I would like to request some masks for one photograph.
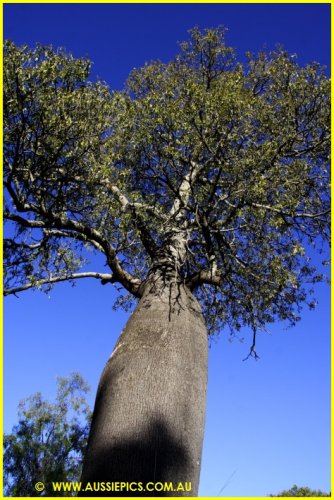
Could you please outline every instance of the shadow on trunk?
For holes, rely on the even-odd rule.
[[[90,464],[90,470],[91,476],[89,490],[85,492],[81,492],[80,496],[106,496],[110,497],[119,496],[123,497],[146,496],[177,496],[181,493],[184,497],[184,492],[145,491],[146,483],[158,483],[170,481],[176,489],[178,482],[184,481],[184,471],[187,467],[188,460],[186,451],[176,440],[162,419],[157,418],[135,439],[124,440],[120,443],[116,442],[112,445],[101,445],[99,454],[95,456],[94,464]],[[126,482],[121,491],[115,491],[115,483]],[[103,482],[104,488],[109,491],[101,491]],[[88,483],[83,480],[83,487]],[[151,484],[149,488],[155,487]]]

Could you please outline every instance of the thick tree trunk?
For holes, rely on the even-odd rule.
[[[184,284],[166,284],[158,276],[151,276],[145,287],[144,294],[122,333],[101,377],[96,399],[90,436],[83,468],[82,483],[112,482],[140,483],[136,492],[136,485],[122,487],[124,491],[115,491],[116,485],[108,486],[109,491],[82,491],[81,496],[196,496],[198,488],[204,427],[207,377],[207,333],[198,302]],[[181,481],[187,490],[191,482],[191,491],[144,491],[145,485],[150,482],[157,483],[172,482],[176,489]]]

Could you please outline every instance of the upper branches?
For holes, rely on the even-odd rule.
[[[9,274],[17,287],[77,277],[85,255],[79,252],[87,245],[104,254],[110,273],[90,272],[103,281],[119,281],[131,294],[140,295],[141,285],[151,268],[164,262],[198,295],[213,328],[228,324],[234,330],[245,324],[255,329],[278,318],[296,322],[299,308],[308,299],[304,284],[321,278],[308,261],[307,248],[329,238],[329,82],[322,68],[315,64],[302,67],[282,49],[269,54],[250,55],[247,65],[237,64],[233,50],[225,45],[223,29],[201,31],[197,28],[191,31],[191,40],[181,45],[181,54],[168,64],[155,62],[131,73],[125,92],[111,92],[101,83],[87,84],[88,63],[41,47],[34,50],[6,45],[5,86],[5,216],[10,223]]]
[[[155,200],[168,216],[167,222],[162,222],[157,232],[159,238],[167,226],[187,248],[187,256],[182,269],[184,279],[192,289],[201,288],[198,293],[212,318],[214,307],[221,321],[237,328],[243,323],[255,328],[278,318],[296,321],[299,307],[307,298],[303,283],[317,281],[320,277],[311,266],[305,248],[329,239],[330,198],[329,193],[329,82],[322,68],[314,64],[302,68],[282,48],[270,54],[249,55],[249,62],[245,67],[235,62],[233,51],[224,45],[224,30],[208,30],[203,33],[196,29],[192,33],[192,41],[182,45],[183,53],[169,64],[154,63],[132,73],[128,83],[128,96],[123,96],[123,112],[119,120],[117,150],[119,168],[129,168],[129,185],[140,189],[141,196]]]

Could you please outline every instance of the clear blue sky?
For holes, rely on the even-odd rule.
[[[258,339],[259,361],[241,361],[248,353],[250,339],[244,331],[245,341],[229,343],[227,332],[212,344],[210,351],[207,417],[200,487],[200,496],[264,496],[298,484],[330,491],[330,403],[329,371],[330,365],[329,286],[322,284],[317,287],[318,308],[313,313],[305,310],[298,326],[287,331],[281,323],[270,328],[270,334],[262,334]],[[187,30],[197,24],[202,27],[212,27],[222,24],[228,28],[227,43],[235,47],[242,60],[247,50],[256,51],[266,46],[270,49],[280,42],[289,51],[298,55],[301,64],[315,60],[329,66],[330,4],[114,4],[4,4],[4,35],[18,44],[34,44],[38,42],[64,47],[76,56],[88,56],[94,61],[93,72],[114,88],[120,89],[132,68],[139,67],[149,60],[158,58],[166,62],[178,52],[177,42],[187,38]],[[78,370],[92,387],[91,404],[101,371],[127,318],[126,313],[112,310],[114,291],[112,286],[102,286],[94,280],[81,280],[74,289],[68,284],[58,284],[49,297],[39,292],[28,291],[5,299],[4,331],[5,401],[5,430],[9,432],[16,421],[16,408],[19,400],[37,391],[51,398],[55,394],[56,375],[65,375]],[[96,259],[91,269],[103,271],[103,260]]]

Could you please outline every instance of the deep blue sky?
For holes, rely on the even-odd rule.
[[[258,339],[259,362],[242,362],[249,349],[249,339],[246,331],[244,343],[228,341],[228,334],[223,335],[210,349],[208,403],[200,492],[201,496],[265,496],[297,484],[330,491],[329,390],[329,288],[323,284],[317,287],[318,309],[314,312],[304,311],[300,325],[287,331],[279,324],[270,328],[270,334],[262,334]],[[4,4],[4,34],[16,43],[33,45],[37,42],[64,47],[76,56],[88,56],[94,61],[93,72],[114,88],[120,89],[131,70],[153,59],[170,60],[178,51],[177,42],[187,38],[187,30],[197,24],[202,27],[212,27],[222,24],[228,28],[227,43],[236,48],[241,60],[247,50],[256,51],[265,47],[272,49],[279,42],[292,53],[296,53],[301,64],[316,60],[329,66],[330,4],[115,4]],[[79,371],[92,387],[91,403],[101,371],[127,318],[125,313],[111,310],[115,292],[111,286],[102,287],[98,282],[82,280],[74,289],[67,284],[58,284],[49,297],[37,292],[23,292],[19,298],[9,297],[5,300],[4,352],[5,370],[5,429],[9,432],[16,419],[16,408],[19,400],[39,390],[49,397],[54,396],[56,376]],[[103,270],[102,261],[95,259],[94,270]]]

